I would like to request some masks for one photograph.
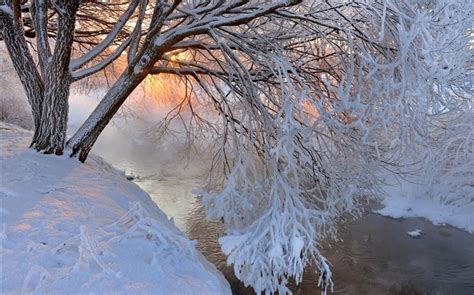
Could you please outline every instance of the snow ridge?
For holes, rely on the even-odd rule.
[[[2,232],[0,240],[0,252],[2,264],[0,271],[0,284],[4,293],[62,293],[167,294],[231,294],[230,287],[223,277],[195,248],[195,242],[186,238],[151,200],[147,194],[99,158],[93,156],[87,164],[81,164],[76,160],[65,157],[46,156],[26,149],[30,133],[0,122],[0,147],[2,151],[0,161],[2,173],[0,195],[1,204]]]

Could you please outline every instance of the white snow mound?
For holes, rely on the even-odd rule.
[[[418,229],[415,229],[415,230],[407,232],[407,236],[408,235],[412,237],[421,237],[423,234],[422,230]]]
[[[396,218],[424,218],[430,221],[435,225],[450,225],[474,234],[474,195],[469,198],[465,197],[464,204],[461,206],[455,202],[444,203],[429,196],[425,191],[426,185],[410,183],[405,181],[395,185],[387,185],[385,188],[386,195],[382,198],[382,204],[384,208],[373,211],[381,215]]]
[[[27,293],[70,294],[85,293],[148,294],[231,294],[229,285],[222,275],[195,248],[195,243],[185,237],[152,201],[148,195],[132,182],[126,180],[125,176],[98,158],[92,156],[85,165],[75,159],[45,155],[26,149],[32,134],[12,125],[0,123],[0,167],[1,171],[0,206],[1,225],[0,232],[0,284],[2,293]]]

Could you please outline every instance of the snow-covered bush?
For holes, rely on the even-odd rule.
[[[449,121],[437,129],[439,133],[436,138],[436,144],[429,159],[426,163],[425,167],[425,176],[429,186],[428,194],[437,202],[444,205],[456,207],[474,206],[474,110],[471,109],[466,111],[454,119]]]
[[[336,224],[347,213],[357,214],[360,208],[359,203],[366,197],[362,193],[369,193],[373,181],[371,173],[366,173],[366,169],[372,170],[370,161],[356,151],[335,142],[326,142],[324,132],[315,126],[303,126],[296,122],[304,105],[300,99],[287,98],[281,111],[271,119],[271,131],[265,136],[268,146],[263,146],[244,137],[237,137],[232,143],[236,157],[233,161],[231,172],[227,175],[225,188],[216,194],[204,192],[204,201],[210,218],[222,218],[227,229],[226,235],[220,239],[224,253],[228,255],[228,262],[234,265],[236,276],[246,284],[252,286],[258,293],[262,291],[269,293],[277,292],[284,294],[290,291],[285,287],[289,277],[294,277],[297,282],[301,281],[304,268],[313,261],[317,262],[321,271],[321,285],[332,286],[331,276],[326,260],[319,252],[319,242],[325,238],[335,238],[337,229]],[[318,142],[327,144],[329,146],[318,146]],[[318,164],[313,160],[318,157]]]
[[[443,205],[458,207],[474,204],[474,188],[473,184],[474,174],[474,130],[473,91],[472,76],[473,72],[471,59],[474,54],[472,44],[474,37],[472,33],[473,9],[472,4],[461,1],[426,1],[421,3],[427,7],[428,11],[419,18],[423,19],[432,15],[435,19],[417,25],[415,29],[421,32],[424,41],[417,41],[414,45],[421,49],[414,57],[423,65],[418,76],[421,79],[411,78],[407,80],[423,86],[412,92],[413,104],[426,103],[425,112],[421,113],[412,112],[408,120],[417,120],[425,123],[415,132],[418,136],[411,139],[410,149],[406,155],[415,163],[420,172],[416,181],[425,184],[428,189],[425,193],[435,201]],[[406,130],[412,125],[408,125],[400,130]],[[412,110],[412,104],[407,106]]]
[[[0,98],[0,121],[15,124],[23,128],[32,130],[33,126],[33,122],[31,113],[25,96],[20,87],[18,87],[19,80],[12,67],[11,62],[7,60],[7,53],[1,43],[0,45],[0,91],[1,89]]]
[[[30,129],[31,130],[33,126],[32,117],[27,105],[26,100],[22,100],[17,97],[13,97],[8,94],[0,94],[0,121],[14,124],[26,129]]]

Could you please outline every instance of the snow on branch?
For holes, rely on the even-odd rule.
[[[323,7],[315,5],[307,11],[279,11],[273,15],[284,23],[276,29],[253,23],[248,30],[237,28],[211,27],[206,39],[180,41],[176,47],[182,48],[188,45],[194,62],[206,63],[206,69],[179,60],[171,67],[158,66],[155,71],[208,75],[217,88],[209,90],[205,77],[199,78],[199,84],[212,99],[221,116],[222,149],[217,152],[225,178],[213,174],[211,188],[201,192],[209,217],[222,220],[227,234],[219,240],[239,278],[258,292],[287,292],[286,283],[289,277],[299,280],[305,265],[310,261],[316,261],[321,273],[331,274],[319,250],[321,240],[335,237],[337,233],[336,223],[347,213],[358,215],[366,199],[377,194],[378,169],[397,167],[399,151],[414,143],[427,143],[428,130],[434,121],[433,114],[450,103],[449,110],[466,99],[446,92],[446,85],[459,87],[469,60],[467,38],[454,32],[467,32],[469,15],[461,12],[463,4],[440,0],[425,7],[390,1],[379,3],[364,0],[357,5],[341,5],[336,1]],[[449,18],[452,26],[444,25]],[[259,81],[258,75],[267,78]]]
[[[461,93],[470,93],[468,66],[472,55],[467,34],[472,28],[473,2],[468,0],[402,1],[391,0],[331,1],[159,1],[136,0],[113,7],[98,2],[88,10],[88,2],[82,2],[81,11],[90,11],[92,20],[82,13],[76,27],[69,27],[78,41],[87,42],[87,53],[71,61],[69,69],[74,82],[98,72],[124,56],[126,67],[93,112],[68,143],[74,157],[77,153],[84,162],[98,136],[132,91],[149,75],[171,74],[182,79],[185,95],[160,126],[168,128],[172,119],[182,120],[191,137],[199,134],[213,139],[214,160],[209,185],[201,192],[208,216],[222,221],[226,231],[220,242],[239,279],[259,292],[288,293],[287,283],[291,277],[300,282],[304,268],[314,262],[319,268],[320,284],[330,289],[332,285],[330,265],[320,252],[322,240],[337,239],[337,224],[349,216],[358,216],[367,200],[376,195],[379,182],[378,173],[381,169],[401,169],[401,157],[411,146],[428,147],[431,143],[433,126],[445,115],[472,103],[472,98]],[[143,219],[131,229],[130,235],[153,228],[152,221]],[[117,22],[111,23],[97,15],[98,7],[108,7]],[[462,143],[463,149],[470,150],[459,159],[471,154],[469,143]],[[184,111],[192,119],[184,122]],[[465,128],[453,126],[457,133]],[[95,65],[85,66],[101,58]]]
[[[119,58],[120,56],[129,45],[132,39],[130,36],[128,39],[124,41],[109,55],[104,59],[91,67],[72,72],[71,77],[76,81],[92,75],[102,70]]]
[[[0,11],[6,14],[13,16],[13,12],[11,8],[8,5],[4,4],[2,5],[0,5]]]
[[[77,69],[81,67],[92,60],[99,55],[111,45],[117,36],[121,31],[125,25],[132,15],[138,5],[139,0],[135,0],[131,2],[127,9],[122,15],[112,29],[102,41],[95,47],[85,54],[78,58],[71,61],[70,64],[70,70],[72,71]],[[122,50],[126,47],[119,46]]]
[[[51,50],[49,43],[48,32],[48,26],[47,3],[43,0],[34,0],[31,6],[31,12],[34,23],[36,33],[37,47],[41,70],[42,70],[43,76],[46,76],[47,68],[50,63],[50,59],[52,55]]]

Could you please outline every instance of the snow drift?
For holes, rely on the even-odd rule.
[[[2,224],[0,239],[1,268],[0,273],[2,293],[95,293],[214,294],[230,294],[230,287],[223,277],[195,248],[195,242],[187,239],[152,201],[148,195],[131,182],[127,181],[123,174],[114,169],[97,157],[92,157],[85,165],[65,157],[46,156],[26,149],[32,134],[12,125],[0,123],[1,172],[0,209]]]

